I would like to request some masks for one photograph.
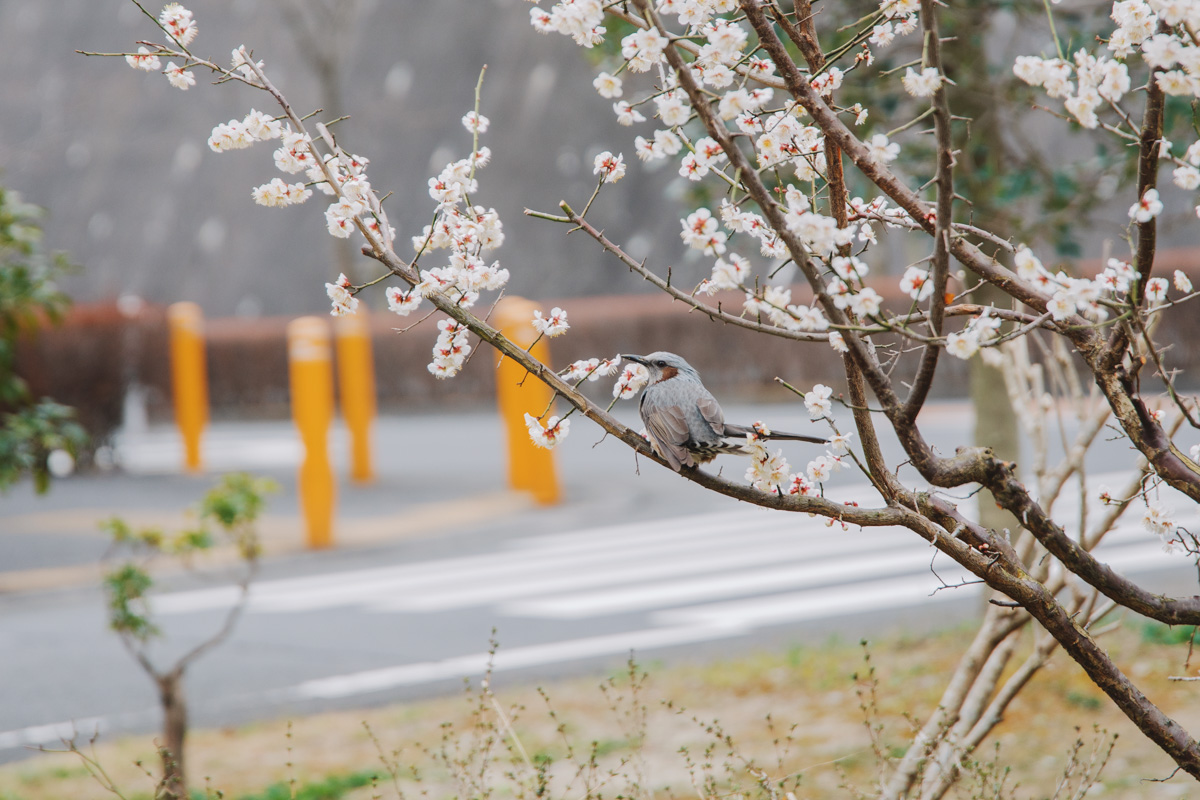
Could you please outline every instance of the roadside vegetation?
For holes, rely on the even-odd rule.
[[[533,688],[498,679],[493,694],[474,683],[460,696],[212,730],[193,730],[189,752],[192,796],[254,800],[427,797],[536,797],[560,798],[595,797],[785,797],[790,790],[798,800],[872,795],[887,764],[902,756],[916,720],[936,706],[944,677],[971,631],[961,628],[936,634],[890,636],[865,645],[834,639],[820,646],[801,646],[703,665],[650,663],[615,671],[607,680],[580,678]],[[1169,758],[1138,733],[1072,662],[1060,657],[1041,672],[1011,705],[993,740],[971,762],[956,792],[962,798],[1069,798],[1092,786],[1090,797],[1168,798],[1188,796],[1187,779],[1162,782],[1175,769]],[[83,730],[76,742],[88,761],[73,753],[40,754],[21,762],[0,766],[0,800],[50,800],[124,797],[130,800],[155,796],[157,751],[152,736],[102,737],[92,744]],[[1193,630],[1125,620],[1100,639],[1114,659],[1143,681],[1152,698],[1188,726],[1200,723],[1193,684],[1167,680],[1183,671]]]

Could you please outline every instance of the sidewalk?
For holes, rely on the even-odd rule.
[[[154,426],[135,434],[123,433],[115,442],[116,469],[54,480],[47,495],[37,496],[27,480],[0,496],[0,594],[95,584],[101,576],[108,543],[98,524],[115,514],[133,525],[179,530],[189,522],[188,512],[221,474],[238,470],[268,476],[280,483],[280,491],[270,496],[259,526],[266,558],[306,550],[305,531],[296,492],[296,471],[304,453],[291,422],[225,422],[211,425],[204,438],[204,472],[184,474],[182,443],[173,426]],[[377,421],[374,438],[376,479],[367,485],[348,481],[347,431],[339,424],[331,430],[330,448],[338,494],[335,516],[335,548],[342,549],[377,545],[409,538],[458,530],[535,509],[530,497],[504,489],[499,426],[492,413],[450,417],[390,417]],[[450,442],[439,448],[433,443],[439,429],[450,426],[477,443],[471,455],[475,477],[470,484],[437,479]],[[204,561],[218,563],[234,555],[215,551]]]
[[[349,482],[347,434],[339,421],[330,432],[330,451],[337,486],[334,553],[390,546],[414,539],[443,539],[445,551],[478,546],[478,540],[460,536],[474,532],[489,538],[561,531],[695,514],[741,506],[636,456],[584,417],[574,417],[569,439],[554,451],[564,499],[558,506],[543,507],[507,489],[504,432],[495,411],[383,416],[376,421],[372,438],[376,480],[365,486]],[[27,480],[0,496],[0,597],[17,592],[94,585],[101,575],[107,542],[97,525],[115,514],[136,526],[161,526],[172,532],[187,524],[186,510],[194,506],[222,473],[243,471],[274,478],[281,490],[270,497],[260,527],[267,558],[301,553],[307,549],[295,482],[303,449],[291,421],[215,422],[204,434],[204,473],[184,474],[182,443],[173,425],[158,425],[121,433],[115,441],[119,469],[54,480],[48,495],[36,496]],[[779,429],[822,432],[799,404],[726,407],[727,417],[736,420],[764,419]],[[970,423],[970,410],[964,403],[944,403],[933,408],[926,431],[937,445],[950,452]],[[614,413],[627,424],[640,427],[635,403],[619,404]],[[745,464],[731,457],[716,465],[728,477],[740,480]],[[811,451],[811,446],[786,447],[786,453],[799,464]],[[884,445],[899,460],[898,446],[885,441]]]
[[[538,507],[528,495],[507,491],[503,431],[495,412],[386,416],[376,421],[372,439],[376,479],[369,484],[353,484],[348,478],[348,436],[339,421],[331,430],[330,450],[337,487],[334,541],[335,550],[385,546],[411,538],[445,536],[507,524],[528,532],[560,530],[626,511],[652,517],[684,513],[721,500],[643,460],[640,475],[631,452],[585,419],[578,420],[569,443],[556,451],[565,502],[555,507]],[[101,577],[108,543],[98,523],[115,515],[135,526],[158,526],[176,532],[189,522],[187,513],[224,472],[243,471],[276,479],[281,491],[270,496],[259,526],[266,558],[306,551],[305,532],[297,495],[296,474],[303,452],[294,428],[289,421],[215,422],[204,436],[204,472],[184,473],[182,443],[173,425],[156,425],[135,433],[124,432],[115,439],[116,469],[54,480],[47,495],[37,496],[27,480],[0,496],[0,594],[94,585]],[[217,551],[205,557],[205,563],[217,563],[234,555]]]

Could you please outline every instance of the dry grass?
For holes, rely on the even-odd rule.
[[[422,777],[420,785],[400,781],[409,796],[460,797],[477,794],[461,775],[483,769],[502,789],[497,796],[522,794],[503,774],[533,775],[526,765],[552,763],[549,797],[582,797],[582,778],[568,788],[569,761],[593,766],[596,779],[617,772],[603,784],[605,797],[631,791],[629,775],[658,797],[694,797],[742,790],[746,797],[757,796],[753,777],[745,770],[748,758],[776,779],[793,774],[800,799],[870,795],[881,772],[859,705],[868,688],[860,646],[833,643],[781,653],[750,653],[719,663],[654,669],[633,698],[629,676],[613,676],[602,692],[594,678],[565,681],[545,687],[554,714],[536,688],[497,689],[496,705],[475,695],[307,717],[288,722],[264,722],[236,729],[194,731],[189,741],[189,769],[194,786],[220,789],[228,798],[261,791],[272,782],[295,780],[300,785],[327,777],[378,768],[383,779],[345,796],[353,798],[396,797],[392,781],[385,773],[372,733],[406,773],[415,764]],[[1083,738],[1085,758],[1100,728],[1119,737],[1095,795],[1110,798],[1200,797],[1192,780],[1178,776],[1164,784],[1145,780],[1170,776],[1173,766],[1090,683],[1080,670],[1060,654],[1018,699],[986,748],[985,760],[1011,767],[1003,796],[1045,798],[1053,794],[1075,741]],[[871,643],[870,652],[878,683],[874,712],[882,729],[877,750],[894,756],[902,753],[913,718],[919,719],[935,705],[947,673],[971,634],[963,630],[918,638],[899,637]],[[1159,643],[1140,626],[1126,625],[1102,640],[1116,659],[1152,699],[1192,731],[1200,729],[1196,683],[1169,682],[1166,676],[1181,674],[1188,645]],[[112,797],[81,766],[77,756],[43,755],[0,767],[0,799],[51,800]],[[153,783],[135,763],[157,764],[149,736],[99,743],[95,755],[127,796],[149,796]],[[525,753],[515,748],[496,709],[502,707]],[[996,797],[965,782],[959,797]],[[714,781],[706,791],[705,762]]]

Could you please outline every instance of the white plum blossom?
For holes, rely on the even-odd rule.
[[[818,487],[801,474],[794,474],[788,487],[787,493],[791,495],[808,496],[815,496],[819,495]]]
[[[327,295],[332,302],[331,315],[340,316],[356,313],[360,301],[352,294],[350,281],[344,274],[340,274],[336,282],[325,284]]]
[[[552,449],[562,440],[566,438],[569,432],[570,419],[553,416],[548,419],[544,428],[539,419],[526,412],[525,420],[531,439],[536,446],[547,449]]]
[[[1176,533],[1176,525],[1169,511],[1157,503],[1147,503],[1146,510],[1142,519],[1143,527],[1149,532],[1163,539],[1165,545]]]
[[[866,287],[851,296],[849,302],[849,308],[856,315],[863,318],[877,315],[881,307],[882,298],[872,287]]]
[[[1168,287],[1168,283],[1166,279],[1161,277],[1153,277],[1148,280],[1145,287],[1145,297],[1152,303],[1159,304],[1165,301]]]
[[[570,327],[567,318],[567,312],[561,308],[555,306],[550,312],[548,316],[544,317],[541,310],[535,310],[531,324],[540,334],[550,338],[556,337],[566,332]]]
[[[1030,248],[1023,244],[1018,247],[1014,256],[1014,265],[1016,266],[1018,275],[1023,279],[1029,281],[1034,281],[1045,272],[1042,262],[1035,256]]]
[[[967,361],[979,351],[979,339],[972,332],[965,330],[951,333],[947,336],[946,351],[951,355]]]
[[[315,168],[323,181],[324,176],[314,158],[310,146],[311,141],[306,134],[294,132],[289,129],[284,129],[281,133],[281,146],[273,154],[275,164],[278,169],[289,174],[295,174],[310,168]],[[328,193],[333,193],[330,188]]]
[[[620,399],[627,399],[635,395],[645,386],[649,379],[649,372],[644,365],[636,363],[627,364],[613,387],[613,397]]]
[[[901,81],[906,92],[916,98],[932,97],[941,85],[943,78],[939,71],[932,67],[924,68],[918,73],[911,67],[908,67]]]
[[[1131,206],[1129,210],[1129,217],[1139,223],[1144,223],[1156,217],[1162,212],[1163,208],[1157,189],[1151,188],[1146,190],[1139,201]]]
[[[900,155],[900,148],[899,144],[890,142],[886,134],[879,133],[872,136],[870,140],[866,143],[869,153],[873,159],[883,164],[889,163],[895,160]]]
[[[726,250],[725,243],[727,239],[726,234],[718,229],[718,222],[707,208],[700,208],[681,221],[682,226],[681,237],[685,244],[695,249],[702,250],[705,255],[722,255]]]
[[[933,284],[928,271],[914,266],[909,266],[900,280],[900,290],[914,300],[923,301],[931,295],[933,290]]]
[[[829,480],[834,470],[834,460],[827,456],[821,456],[810,461],[806,467],[806,472],[809,480],[818,483],[823,483]]]
[[[1075,313],[1077,306],[1076,298],[1069,292],[1065,290],[1060,290],[1053,295],[1051,299],[1047,304],[1047,309],[1051,314],[1052,319],[1056,321],[1063,321]]]
[[[636,123],[645,121],[646,117],[626,101],[619,101],[613,104],[613,110],[616,115],[618,124],[625,126],[630,126]],[[640,151],[638,156],[641,157]]]
[[[818,419],[830,417],[832,412],[832,404],[830,399],[832,395],[832,388],[822,384],[816,384],[813,389],[804,395],[804,403],[812,419]]]
[[[578,360],[572,363],[567,369],[560,373],[561,377],[568,381],[580,382],[584,380],[595,381],[600,377],[599,368],[601,362],[597,357],[584,360]]]
[[[680,91],[670,91],[655,98],[654,100],[657,110],[657,114],[663,123],[669,127],[676,127],[685,124],[690,116],[692,110],[686,103],[686,96]]]
[[[388,287],[385,292],[389,310],[401,316],[407,316],[419,307],[422,297],[415,289],[403,290],[398,287]]]
[[[623,57],[626,61],[631,72],[642,72],[649,71],[650,67],[664,59],[664,52],[669,40],[660,34],[657,28],[653,26],[647,29],[640,30],[623,38],[621,42]]]
[[[607,72],[601,72],[593,81],[593,85],[601,96],[608,99],[613,99],[621,97],[623,92],[622,87],[622,81],[619,77],[612,75]]]
[[[1182,293],[1191,293],[1193,289],[1193,285],[1191,280],[1188,275],[1181,270],[1175,270],[1173,274],[1173,282],[1176,289]]]
[[[469,131],[473,133],[484,133],[489,129],[490,121],[486,116],[480,115],[473,110],[465,114],[461,120],[464,127]]]
[[[589,48],[600,43],[606,30],[602,25],[604,12],[600,0],[564,0],[552,6],[547,13],[537,9],[531,10],[531,22],[541,33],[554,31],[571,37],[578,45]]]
[[[831,96],[834,91],[841,87],[844,79],[844,73],[839,69],[834,66],[812,79],[810,83],[813,89],[819,94],[825,97]]]
[[[593,380],[601,376],[610,376],[617,373],[623,360],[622,355],[617,355],[610,358],[601,360],[594,377]]]
[[[312,195],[312,191],[302,183],[287,184],[281,178],[274,178],[269,183],[256,187],[252,192],[253,199],[258,204],[270,207],[282,207],[302,203]]]
[[[853,432],[847,432],[845,433],[838,433],[831,437],[827,442],[834,454],[841,455],[848,454],[850,447],[850,440],[853,436]]]
[[[161,66],[158,56],[150,51],[146,47],[140,46],[136,54],[129,54],[125,56],[126,62],[133,68],[149,72],[159,71]]]
[[[254,66],[261,70],[264,68],[264,61],[252,62],[248,59],[244,46],[240,46],[231,51],[231,70],[239,74],[248,81],[257,85],[257,77],[255,73]]]
[[[327,223],[327,229],[331,235],[337,238],[348,238],[355,229],[355,221],[366,209],[362,203],[345,198],[341,198],[327,208],[325,215]]]
[[[828,337],[829,344],[833,350],[839,353],[845,353],[849,352],[849,347],[846,343],[844,338],[840,331],[833,330],[829,332]]]
[[[626,167],[623,161],[623,155],[619,154],[615,155],[607,150],[595,156],[593,174],[601,175],[601,183],[615,183],[625,175]]]
[[[249,147],[256,141],[250,134],[242,120],[231,120],[226,123],[218,124],[213,129],[207,144],[213,151],[219,153],[237,149],[244,149]]]
[[[871,44],[881,48],[886,47],[894,40],[895,35],[891,21],[875,26],[868,40]]]
[[[469,332],[467,328],[452,319],[443,319],[438,322],[439,335],[432,352],[432,361],[427,366],[428,371],[439,379],[454,377],[461,369],[472,349],[467,340]]]
[[[783,487],[791,482],[792,478],[789,465],[781,450],[777,450],[773,455],[769,452],[759,439],[746,442],[744,449],[749,454],[751,462],[746,472],[745,478],[754,488],[764,491],[781,493]]]
[[[1173,172],[1172,177],[1173,183],[1180,188],[1187,190],[1193,190],[1200,186],[1200,170],[1189,164],[1177,167]]]
[[[749,276],[751,266],[749,260],[734,253],[729,253],[728,258],[717,258],[710,278],[703,281],[698,288],[699,291],[712,296],[716,291],[724,289],[731,290],[739,288]]]
[[[176,2],[171,2],[164,6],[158,18],[159,23],[167,33],[168,38],[185,48],[195,39],[198,33],[198,28],[193,18],[192,12]]]
[[[169,82],[174,87],[185,91],[190,87],[195,85],[195,78],[193,72],[175,64],[174,62],[168,62],[163,71]]]
[[[259,111],[252,109],[242,121],[248,135],[258,141],[265,141],[280,138],[284,129],[280,122],[269,115]]]

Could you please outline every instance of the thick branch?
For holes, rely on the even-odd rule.
[[[1137,196],[1139,201],[1149,189],[1155,188],[1158,170],[1159,154],[1163,132],[1163,119],[1165,104],[1164,93],[1156,80],[1163,70],[1157,68],[1152,70],[1146,88],[1147,96],[1138,143],[1139,150]],[[1151,276],[1156,248],[1157,220],[1153,217],[1146,221],[1137,223],[1137,240],[1134,266],[1140,274],[1137,284],[1130,289],[1129,304],[1136,309],[1144,295],[1146,282]],[[1114,328],[1101,363],[1106,368],[1115,367],[1123,358],[1130,343],[1126,329],[1119,325]],[[1169,27],[1163,30],[1164,24],[1160,24],[1160,33],[1169,33]]]
[[[1013,475],[1013,465],[993,460],[986,486],[1002,506],[1015,515],[1037,540],[1069,570],[1119,604],[1143,615],[1167,624],[1200,624],[1200,596],[1184,599],[1173,599],[1154,594],[1115,572],[1074,541],[1030,496],[1027,490]]]
[[[933,290],[930,303],[929,324],[933,336],[940,337],[942,333],[946,291],[949,269],[949,252],[953,211],[954,189],[953,171],[955,162],[951,137],[951,117],[944,80],[935,91],[932,103],[937,157],[935,186],[937,190],[936,215],[934,222],[934,251],[931,261]],[[933,381],[941,349],[938,344],[931,342],[925,345],[909,396],[903,407],[902,417],[911,425],[924,404]],[[942,66],[936,7],[933,0],[921,0],[921,18],[925,41],[925,63],[942,74]]]

